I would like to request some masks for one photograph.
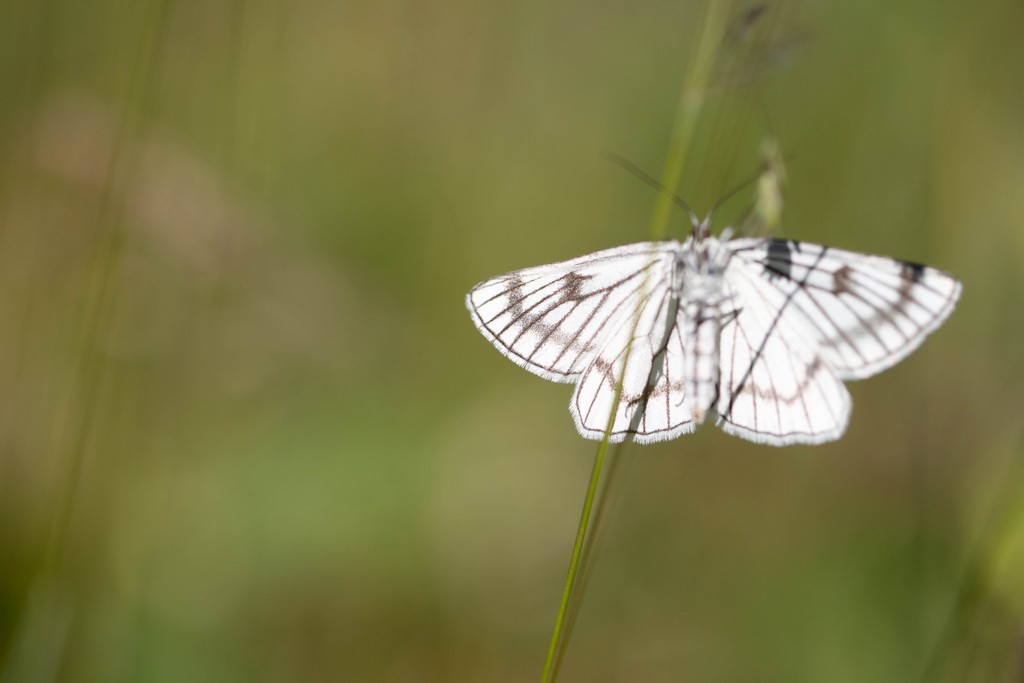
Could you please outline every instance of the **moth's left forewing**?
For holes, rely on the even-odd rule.
[[[952,313],[961,291],[961,284],[945,271],[919,264],[790,240],[745,238],[733,240],[727,244],[733,255],[758,272],[786,297],[783,315],[789,323],[803,327],[807,336],[815,341],[825,362],[841,379],[861,379],[880,372],[906,357]]]

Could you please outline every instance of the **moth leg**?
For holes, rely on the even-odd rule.
[[[743,309],[741,308],[738,308],[725,312],[721,315],[720,323],[722,328],[723,328],[732,323],[738,318]]]

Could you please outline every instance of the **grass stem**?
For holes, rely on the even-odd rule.
[[[663,239],[673,203],[671,193],[676,192],[681,180],[685,161],[688,157],[706,95],[715,53],[725,29],[729,8],[728,0],[710,0],[706,10],[694,53],[684,84],[662,176],[662,184],[667,191],[659,192],[648,232],[652,239]],[[542,675],[542,683],[552,683],[556,680],[582,598],[582,593],[575,595],[575,587],[585,546],[587,565],[591,565],[594,543],[587,543],[588,529],[609,444],[609,437],[617,411],[611,411],[603,439],[597,449],[570,561],[568,572]],[[612,476],[618,468],[613,468],[610,472],[598,502],[596,520],[602,519]],[[621,397],[622,381],[620,377],[613,405],[617,406]],[[622,368],[628,367],[629,351],[628,346]],[[615,460],[621,459],[622,448],[616,448]],[[639,309],[634,318],[634,328],[639,320]]]

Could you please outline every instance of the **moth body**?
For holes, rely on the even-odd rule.
[[[578,431],[587,438],[649,442],[670,439],[693,430],[713,413],[716,424],[728,433],[767,444],[820,443],[838,438],[847,427],[851,400],[842,381],[869,377],[905,358],[950,315],[960,295],[961,284],[945,272],[924,265],[791,240],[713,237],[701,223],[686,241],[645,242],[608,249],[560,263],[514,271],[479,283],[465,299],[476,328],[513,362],[549,380],[576,384],[569,408]]]

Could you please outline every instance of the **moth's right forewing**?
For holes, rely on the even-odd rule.
[[[568,261],[516,271],[487,280],[474,287],[467,296],[466,304],[475,325],[497,349],[517,364],[546,379],[562,382],[574,382],[591,363],[602,346],[627,317],[634,313],[653,275],[660,271],[667,257],[665,242],[633,244],[597,252]]]

